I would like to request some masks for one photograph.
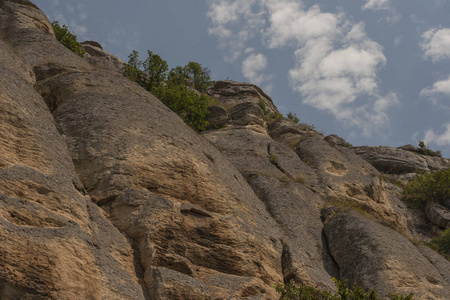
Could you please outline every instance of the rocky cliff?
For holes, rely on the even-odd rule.
[[[92,41],[83,44],[88,53],[83,60],[55,40],[51,24],[43,13],[27,0],[0,0],[0,299],[278,299],[273,285],[292,279],[305,284],[333,290],[332,277],[354,281],[366,289],[375,288],[383,296],[393,292],[414,293],[416,299],[450,299],[450,262],[418,242],[429,238],[446,223],[431,222],[423,213],[407,207],[400,199],[400,188],[384,178],[407,182],[416,168],[428,171],[449,168],[450,160],[425,156],[407,149],[380,147],[347,148],[343,139],[333,135],[325,137],[308,127],[283,120],[268,124],[258,102],[263,101],[269,111],[277,112],[276,106],[261,89],[253,85],[221,80],[209,92],[220,104],[210,108],[211,129],[198,134],[185,125],[181,119],[152,95],[120,74],[122,62]],[[443,215],[449,208],[440,207]]]

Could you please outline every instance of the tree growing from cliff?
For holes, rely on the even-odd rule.
[[[213,82],[210,77],[210,70],[207,68],[203,68],[199,63],[193,62],[189,62],[185,67],[178,66],[174,68],[169,72],[168,79],[168,84],[176,84],[189,85],[198,91],[202,93],[206,92],[209,87],[212,86]]]
[[[417,171],[418,175],[404,187],[402,194],[403,200],[417,207],[424,207],[429,202],[443,203],[443,201],[450,198],[450,168],[444,171],[438,171],[430,173],[426,173],[422,171]]]
[[[85,50],[77,40],[76,35],[72,34],[69,30],[67,26],[64,24],[61,26],[58,21],[54,21],[52,24],[56,39],[67,48],[73,52],[81,57],[83,57],[86,52]]]
[[[148,50],[148,58],[143,62],[139,59],[139,53],[134,51],[129,56],[128,64],[124,65],[124,76],[136,82],[157,97],[168,107],[175,112],[190,126],[196,130],[204,130],[209,123],[204,119],[208,113],[207,109],[211,98],[204,93],[212,83],[209,76],[209,70],[194,62],[190,62],[184,67],[178,66],[172,69],[168,73],[168,63],[159,56]]]

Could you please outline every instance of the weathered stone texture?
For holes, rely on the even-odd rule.
[[[429,241],[432,231],[423,214],[411,212],[399,199],[401,188],[383,178],[379,171],[390,170],[404,182],[413,177],[404,173],[419,168],[429,171],[444,168],[449,161],[438,157],[426,157],[408,149],[348,147],[344,140],[334,135],[324,137],[308,125],[281,120],[268,124],[265,114],[278,111],[270,98],[257,86],[231,81],[220,81],[208,91],[219,102],[210,109],[210,129],[199,135],[151,94],[121,75],[122,61],[105,51],[95,42],[83,43],[88,53],[83,60],[55,40],[51,25],[43,13],[30,2],[23,0],[0,1],[0,299],[278,299],[274,285],[291,279],[333,291],[332,277],[356,281],[366,288],[377,288],[383,296],[391,292],[414,292],[419,298],[444,299],[449,296],[449,263],[431,249],[415,246],[404,237],[424,235]]]

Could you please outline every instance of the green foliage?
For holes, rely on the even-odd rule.
[[[353,147],[353,145],[351,143],[347,142],[345,143],[345,147]]]
[[[444,257],[448,260],[450,260],[450,228],[448,228],[442,233],[440,237],[434,239],[429,243],[427,245],[434,249],[438,252]]]
[[[208,113],[209,97],[203,94],[198,95],[197,93],[182,85],[176,85],[172,86],[161,86],[153,89],[152,93],[162,101],[169,108],[183,118],[186,123],[195,130],[204,130],[209,123],[204,119]]]
[[[356,283],[349,287],[347,280],[339,281],[333,278],[336,288],[335,293],[328,292],[314,287],[310,287],[302,285],[296,285],[293,280],[290,283],[276,286],[276,290],[280,295],[280,300],[380,300],[375,290],[366,293],[362,288],[356,285]],[[388,299],[395,300],[412,300],[412,294],[406,295],[391,294]]]
[[[139,60],[139,53],[134,50],[128,57],[129,58],[128,63],[124,67],[124,76],[137,83],[146,89],[146,90],[151,91],[155,88],[161,86],[167,77],[168,66],[167,62],[158,55],[148,50],[148,55],[147,59],[143,62]]]
[[[419,150],[418,152],[424,155],[435,156],[443,157],[442,156],[441,151],[434,151],[430,150],[426,144],[425,145],[424,141],[419,141],[418,146],[419,146]]]
[[[199,91],[200,92],[206,92],[207,88],[211,86],[213,84],[210,78],[210,70],[207,68],[202,68],[202,67],[199,63],[193,62],[189,62],[184,68],[184,73],[187,78],[192,80],[195,89]]]
[[[54,21],[52,24],[55,35],[57,40],[67,48],[73,52],[81,57],[83,57],[86,52],[85,50],[77,40],[76,36],[70,32],[68,28],[65,24],[61,26],[60,25],[58,21]]]
[[[260,101],[259,99],[258,104],[262,111],[265,117],[266,122],[271,123],[278,120],[283,120],[283,119],[291,121],[297,124],[300,120],[299,119],[296,115],[295,113],[289,112],[286,118],[280,113],[278,112],[271,112],[267,107],[265,103],[261,100]]]
[[[209,87],[213,85],[213,81],[211,81],[210,76],[210,70],[207,68],[203,68],[199,63],[193,62],[189,62],[185,67],[177,66],[171,70],[168,75],[168,85],[189,85],[198,91],[203,93],[206,92]]]
[[[295,123],[296,124],[297,124],[301,121],[300,120],[297,116],[296,113],[288,112],[287,116],[286,114],[286,119]]]
[[[424,207],[429,202],[435,202],[442,203],[446,199],[450,198],[450,168],[444,171],[438,171],[431,173],[426,173],[422,171],[415,171],[419,174],[415,178],[404,187],[402,194],[403,200],[417,207]]]
[[[135,50],[129,56],[129,61],[124,67],[124,76],[137,83],[160,99],[165,105],[182,117],[187,124],[196,130],[204,130],[209,123],[204,119],[208,113],[207,108],[210,104],[212,98],[203,93],[212,83],[210,79],[208,68],[202,68],[200,64],[194,62],[190,62],[184,67],[177,66],[168,72],[168,63],[159,56],[148,50],[148,58],[143,62],[139,59],[139,53]]]

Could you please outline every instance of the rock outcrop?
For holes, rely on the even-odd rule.
[[[424,155],[411,150],[409,149],[417,149],[414,147],[402,147],[396,148],[380,146],[378,147],[373,147],[364,146],[360,147],[354,147],[353,150],[359,155],[377,168],[380,172],[397,174],[412,173],[416,170],[421,170],[427,172],[446,169],[450,167],[450,163],[447,159],[437,156]]]
[[[291,280],[333,291],[332,277],[356,281],[366,289],[377,288],[382,296],[394,292],[413,293],[420,299],[450,299],[450,263],[431,249],[409,242],[427,222],[422,215],[414,215],[399,199],[401,189],[381,178],[384,168],[400,173],[418,168],[428,171],[448,167],[448,160],[436,157],[430,158],[402,149],[380,151],[366,148],[349,148],[343,139],[333,135],[324,137],[309,126],[281,120],[268,124],[266,114],[278,111],[270,98],[256,85],[221,80],[207,92],[218,100],[210,109],[208,130],[198,134],[185,125],[182,120],[155,97],[121,75],[122,61],[105,51],[95,42],[82,43],[88,53],[84,59],[72,53],[55,40],[51,24],[36,6],[25,0],[0,0],[0,299],[278,299],[273,285]]]

